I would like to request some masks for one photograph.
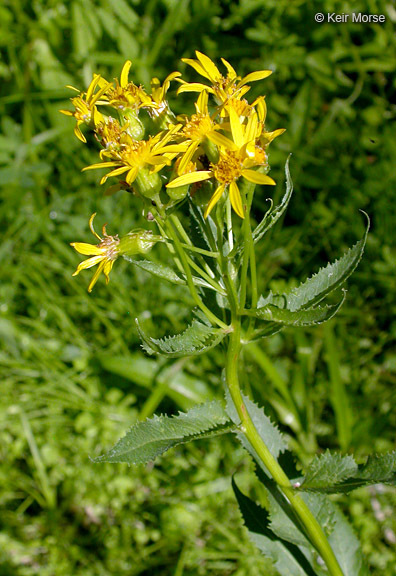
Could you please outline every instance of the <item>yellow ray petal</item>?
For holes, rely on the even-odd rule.
[[[259,71],[253,72],[251,73],[246,76],[238,83],[237,88],[239,88],[250,82],[257,81],[263,79],[264,79],[272,74],[272,71],[268,70],[261,70],[263,71]]]
[[[129,170],[129,166],[122,166],[110,172],[106,175],[106,179],[110,177],[117,176]]]
[[[127,60],[124,65],[121,72],[120,79],[120,85],[123,89],[124,88],[128,85],[128,77],[130,68],[132,64],[131,60]]]
[[[198,51],[195,51],[196,55],[202,66],[209,76],[209,78],[212,82],[216,82],[221,76],[220,72],[219,71],[211,59],[204,54]]]
[[[222,62],[227,69],[228,73],[228,78],[231,79],[235,79],[237,76],[236,72],[229,62],[226,60],[222,58],[221,57]]]
[[[205,90],[213,94],[214,94],[214,90],[211,88],[203,84],[199,83],[185,83],[187,84],[183,84],[178,88],[177,92],[177,96],[178,95],[183,92],[200,92],[204,90]]]
[[[248,169],[246,169],[242,171],[242,176],[251,182],[257,184],[272,185],[276,185],[276,183],[273,179],[266,175],[256,171]]]
[[[195,171],[197,172],[188,173],[178,177],[167,184],[166,188],[173,188],[194,183],[195,182],[206,180],[212,177],[212,171]]]
[[[128,172],[126,178],[126,182],[129,184],[133,183],[137,176],[139,169],[138,167],[134,167]]]
[[[224,192],[225,186],[224,184],[221,184],[216,190],[212,196],[205,211],[204,216],[206,219],[210,213],[215,205],[218,201]]]
[[[257,114],[253,112],[249,118],[246,128],[245,135],[245,142],[248,143],[254,141],[257,135],[257,129],[258,125],[257,118]]]
[[[208,114],[208,94],[207,90],[203,90],[200,94],[195,105],[198,114],[199,113],[204,114]]]
[[[79,253],[85,255],[93,256],[97,256],[104,253],[107,250],[104,248],[100,248],[95,245],[90,244],[86,243],[74,242],[69,244]]]
[[[102,261],[95,272],[88,287],[88,290],[89,294],[91,292],[99,277],[104,267],[105,263],[105,261]]]
[[[199,141],[196,141],[191,143],[189,147],[183,156],[180,162],[178,169],[178,175],[182,175],[185,171],[187,166],[191,160],[193,156],[199,145]]]
[[[197,61],[192,59],[186,58],[182,58],[181,60],[195,69],[197,73],[205,77],[210,80],[211,79],[201,64]]]
[[[243,130],[240,121],[239,117],[234,108],[230,108],[229,112],[231,128],[233,139],[238,149],[242,147],[244,143]]]
[[[90,84],[87,90],[86,95],[86,100],[89,101],[90,101],[92,95],[100,79],[100,75],[96,74],[94,74],[93,79]]]
[[[106,280],[106,284],[108,284],[110,279],[109,276],[110,273],[114,264],[114,260],[107,260],[104,262],[103,271]]]
[[[225,148],[225,149],[234,151],[238,149],[238,146],[231,140],[225,136],[219,133],[219,132],[212,131],[207,134],[207,136],[212,142],[218,146]]]
[[[80,126],[81,122],[78,122],[74,129],[74,133],[78,139],[84,143],[86,143],[87,142],[85,137],[82,133],[79,126]]]
[[[230,185],[229,191],[231,204],[235,212],[243,219],[244,219],[244,214],[241,197],[239,189],[235,181],[232,181]]]
[[[82,262],[78,265],[77,270],[73,273],[72,277],[78,275],[81,270],[88,269],[103,261],[104,258],[103,253],[102,255],[94,256]]]
[[[120,163],[115,161],[108,161],[110,162],[106,162],[94,164],[83,168],[82,171],[85,171],[93,169],[104,168],[115,166],[119,166]]]
[[[263,138],[269,143],[273,141],[274,139],[282,134],[287,130],[285,129],[278,129],[271,132],[264,132],[262,135]]]

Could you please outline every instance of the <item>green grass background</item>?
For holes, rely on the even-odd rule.
[[[371,452],[394,449],[396,360],[395,107],[395,5],[394,1],[204,0],[34,0],[7,0],[0,5],[0,184],[1,188],[0,303],[0,572],[1,576],[238,575],[275,574],[270,566],[248,542],[230,486],[230,474],[237,472],[249,489],[251,468],[248,457],[231,438],[202,442],[175,449],[153,466],[130,468],[125,466],[93,465],[88,458],[111,446],[133,422],[157,412],[174,413],[221,394],[222,350],[196,360],[185,359],[170,363],[147,357],[141,351],[134,323],[135,316],[144,314],[158,334],[181,331],[190,318],[191,302],[183,289],[157,282],[124,262],[117,262],[108,288],[101,279],[90,296],[86,291],[90,276],[70,277],[79,260],[68,242],[92,241],[87,226],[89,215],[97,210],[98,227],[107,221],[109,233],[124,233],[144,223],[131,195],[123,193],[104,199],[96,171],[81,174],[81,168],[97,159],[93,140],[86,148],[72,136],[73,122],[57,111],[69,106],[67,83],[84,89],[96,71],[111,79],[118,75],[126,58],[133,60],[132,77],[137,84],[179,69],[191,81],[196,76],[179,61],[200,49],[215,59],[227,58],[242,74],[269,67],[275,74],[252,87],[251,96],[267,93],[269,129],[285,127],[288,131],[271,146],[271,175],[279,182],[274,195],[279,199],[284,187],[283,166],[290,152],[295,191],[286,219],[258,247],[259,273],[264,290],[289,288],[340,254],[363,234],[364,221],[359,208],[371,215],[372,226],[364,259],[348,284],[348,300],[335,320],[321,328],[289,330],[246,349],[245,387],[283,429],[301,462],[307,462],[317,451],[328,448],[354,452],[361,461]],[[338,499],[361,538],[372,575],[395,575],[395,491],[379,485]],[[385,24],[315,24],[314,13],[353,11],[387,15]],[[255,215],[257,221],[266,209],[265,193],[256,194]],[[179,113],[189,98],[174,99],[172,103]],[[290,419],[292,405],[298,408],[298,423]]]

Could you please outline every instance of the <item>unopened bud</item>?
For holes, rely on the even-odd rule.
[[[154,199],[159,193],[162,187],[162,182],[158,173],[151,172],[149,168],[144,167],[140,168],[136,178],[133,184],[134,188],[136,188],[137,192],[146,198],[150,199]]]
[[[139,254],[144,254],[150,251],[154,244],[162,240],[162,236],[155,235],[150,231],[139,229],[138,230],[132,231],[120,239],[118,247],[118,254],[124,256],[131,256]]]
[[[122,114],[128,123],[128,132],[131,137],[135,140],[142,140],[145,134],[145,130],[143,125],[138,116],[137,111],[127,108],[122,110]]]

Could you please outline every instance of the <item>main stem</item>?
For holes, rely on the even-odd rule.
[[[331,576],[344,576],[336,558],[320,525],[300,495],[293,489],[287,476],[260,436],[252,421],[242,397],[239,383],[238,370],[238,365],[241,348],[241,326],[239,316],[233,316],[233,330],[230,334],[229,346],[227,351],[226,372],[226,379],[229,390],[241,422],[241,428],[244,434],[271,475],[279,489],[294,511],[310,540],[324,561]]]

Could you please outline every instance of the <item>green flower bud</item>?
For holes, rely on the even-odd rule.
[[[145,134],[145,130],[143,125],[138,116],[137,111],[127,108],[122,110],[122,114],[128,123],[128,132],[134,140],[142,140]]]
[[[130,232],[121,238],[117,247],[119,255],[126,256],[132,256],[138,254],[144,254],[150,251],[154,244],[162,240],[162,236],[154,235],[151,231],[139,229]]]
[[[158,173],[150,172],[149,168],[144,167],[140,168],[136,178],[133,183],[133,187],[136,188],[137,192],[144,197],[149,199],[153,199],[157,197],[162,187],[162,182],[160,177]]]

